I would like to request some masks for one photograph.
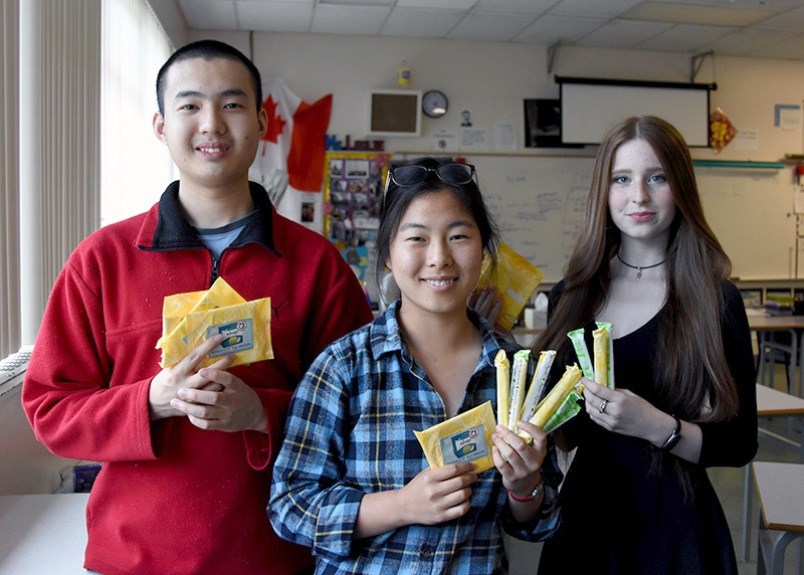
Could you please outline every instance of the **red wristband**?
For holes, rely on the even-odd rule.
[[[539,481],[530,494],[524,497],[518,496],[511,490],[508,491],[508,496],[515,501],[522,503],[530,502],[540,495],[543,490],[544,486],[543,478],[540,477]]]

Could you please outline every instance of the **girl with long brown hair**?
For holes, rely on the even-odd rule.
[[[585,413],[560,430],[564,450],[577,448],[560,494],[563,524],[555,539],[545,544],[539,573],[569,572],[679,574],[737,574],[736,559],[726,519],[706,472],[708,466],[743,466],[752,459],[758,447],[754,367],[748,323],[739,290],[728,280],[731,263],[705,220],[688,148],[680,132],[662,119],[647,116],[625,120],[608,133],[598,150],[586,213],[586,223],[569,262],[564,279],[550,292],[549,323],[536,348],[558,350],[554,371],[578,360],[567,332],[582,327],[589,350],[596,322],[612,323],[615,389],[610,389],[585,379]]]

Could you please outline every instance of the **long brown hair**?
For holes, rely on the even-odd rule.
[[[689,151],[681,134],[670,124],[656,116],[631,117],[613,128],[601,143],[596,159],[586,210],[585,223],[568,264],[564,279],[564,290],[546,330],[536,344],[537,350],[558,349],[558,359],[571,357],[571,346],[566,333],[591,322],[606,299],[611,278],[610,261],[619,249],[621,237],[609,214],[608,197],[613,159],[618,146],[635,139],[642,139],[652,147],[663,167],[671,189],[676,212],[669,239],[667,254],[667,299],[660,326],[660,340],[655,364],[658,370],[655,383],[657,392],[677,416],[693,421],[725,420],[736,415],[738,404],[736,385],[725,358],[721,330],[721,299],[720,282],[728,278],[732,264],[705,220]]]

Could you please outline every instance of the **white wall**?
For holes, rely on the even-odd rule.
[[[0,495],[8,495],[42,493],[53,493],[59,486],[59,472],[66,467],[77,462],[52,455],[44,446],[37,442],[24,414],[20,400],[21,384],[0,395],[0,420],[2,427],[0,440]]]
[[[474,127],[486,127],[491,135],[495,122],[514,122],[518,130],[520,148],[524,147],[522,99],[558,97],[559,91],[553,75],[683,82],[691,81],[691,57],[677,54],[561,47],[555,56],[550,74],[546,46],[445,40],[331,36],[333,35],[254,33],[254,59],[266,80],[280,75],[294,92],[309,102],[329,93],[333,93],[333,110],[329,133],[361,139],[366,136],[368,94],[372,88],[396,88],[396,71],[403,58],[413,71],[411,89],[442,89],[451,100],[448,115],[436,120],[423,118],[423,137],[386,139],[389,150],[430,150],[429,133],[443,128],[458,129],[461,109],[471,109]],[[804,146],[801,132],[786,132],[774,127],[774,104],[801,104],[804,97],[804,62],[718,57],[704,59],[696,78],[699,83],[717,82],[718,89],[712,93],[712,107],[721,106],[738,128],[759,131],[759,151],[747,151],[731,147],[716,155],[712,150],[694,150],[695,158],[778,160],[786,153],[801,153]],[[230,42],[248,54],[250,50],[248,33],[189,31],[190,39],[212,37]]]

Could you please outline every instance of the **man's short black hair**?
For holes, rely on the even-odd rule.
[[[167,73],[172,65],[187,59],[201,58],[207,61],[218,58],[229,59],[242,63],[247,69],[251,76],[256,99],[256,106],[258,113],[262,103],[262,90],[260,73],[251,60],[241,52],[229,44],[215,40],[207,39],[187,44],[174,52],[159,70],[156,82],[156,90],[159,113],[164,115],[164,96]]]

